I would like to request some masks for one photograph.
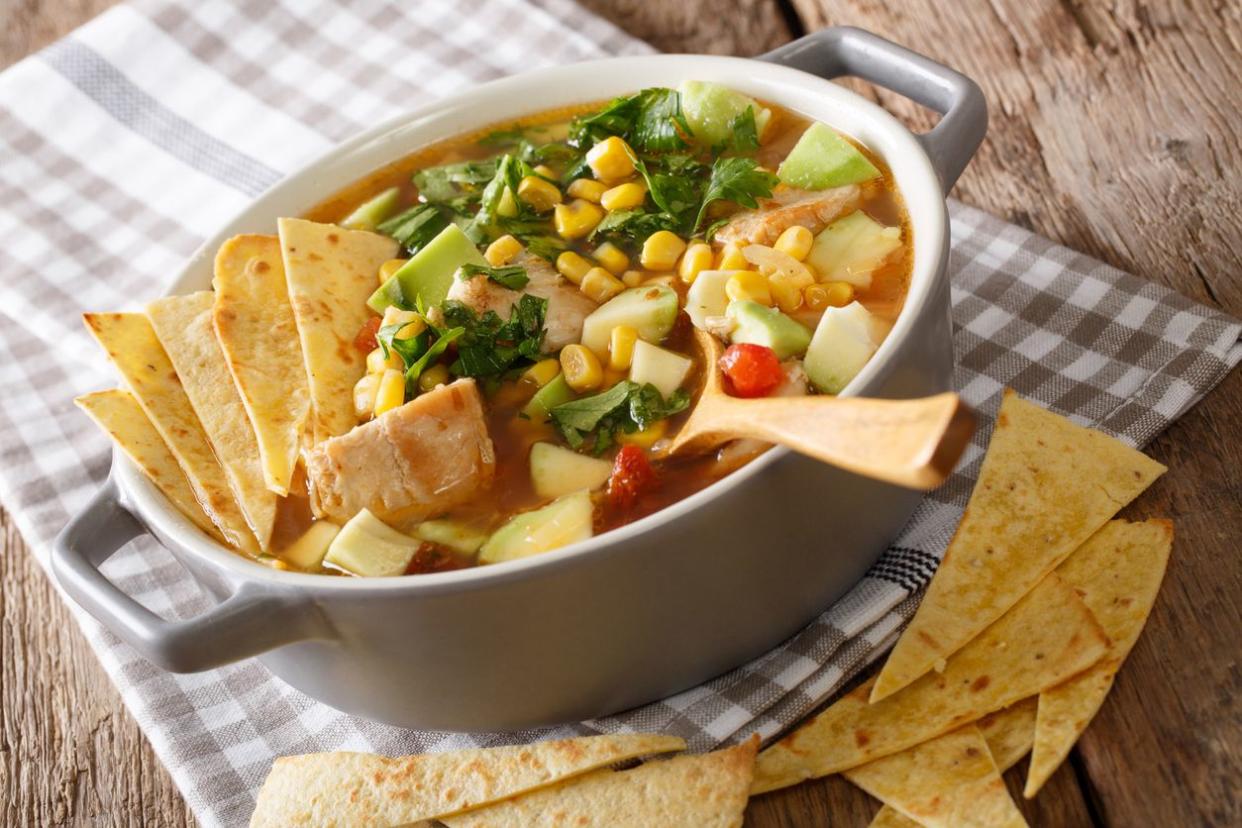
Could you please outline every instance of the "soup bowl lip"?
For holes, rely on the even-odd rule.
[[[523,116],[476,119],[473,126],[434,134],[454,117],[470,117],[468,107],[484,99],[530,92],[557,82],[583,89],[582,104],[643,87],[629,73],[659,69],[681,75],[688,69],[702,73],[695,77],[717,80],[759,96],[754,87],[761,86],[764,99],[832,124],[832,108],[853,110],[900,153],[903,172],[898,176],[895,159],[876,149],[890,167],[917,236],[915,264],[902,310],[882,345],[841,394],[854,395],[867,389],[909,336],[944,274],[943,260],[948,217],[943,189],[921,144],[907,128],[880,107],[841,86],[807,72],[757,59],[718,56],[661,55],[609,58],[534,70],[485,83],[387,120],[320,154],[255,198],[191,255],[166,293],[204,288],[195,269],[209,266],[219,244],[238,231],[238,226],[290,192],[310,187],[331,194],[361,177],[327,183],[311,180],[321,167],[360,152],[403,128],[423,129],[431,134],[419,147]],[[113,468],[128,505],[165,544],[185,550],[237,581],[259,581],[276,590],[320,593],[389,592],[429,594],[487,589],[582,562],[585,558],[619,552],[735,488],[748,485],[751,479],[787,456],[790,450],[778,446],[701,490],[642,519],[563,548],[518,560],[445,572],[386,578],[344,577],[277,570],[245,557],[206,536],[172,505],[118,449],[113,452]],[[823,104],[799,106],[790,102],[801,93],[814,94]],[[917,217],[909,201],[913,189],[924,204]],[[417,147],[399,151],[372,170],[414,151]],[[531,107],[525,113],[532,116],[552,107]]]

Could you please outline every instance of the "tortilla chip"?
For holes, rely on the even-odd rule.
[[[161,437],[137,401],[130,393],[119,388],[86,394],[75,399],[75,403],[114,441],[176,508],[202,530],[217,540],[222,540],[221,535],[197,501],[187,478]]]
[[[978,727],[970,724],[908,749],[846,771],[845,777],[868,793],[927,828],[964,828],[968,826],[1016,828],[1027,824],[1010,796],[996,764]]]
[[[1031,749],[1035,729],[1037,697],[1031,697],[1000,711],[986,716],[974,724],[983,737],[993,761],[1002,774],[1013,766]],[[871,821],[869,828],[916,828],[921,824],[903,815],[893,807],[885,804]],[[924,773],[940,775],[944,768],[928,768]],[[949,785],[941,785],[931,790],[945,790]],[[902,753],[918,751],[921,746],[917,746]],[[879,763],[872,763],[856,770],[869,767]],[[894,757],[878,761],[885,762]]]
[[[314,443],[345,433],[358,423],[353,408],[353,387],[365,372],[365,356],[354,347],[354,340],[365,322],[374,314],[365,303],[378,286],[379,265],[395,256],[399,247],[393,239],[369,232],[348,230],[332,224],[320,224],[300,219],[280,218],[277,223],[289,295],[302,348],[311,399],[311,427]]]
[[[524,828],[537,825],[595,826],[648,828],[657,825],[720,828],[742,826],[759,738],[755,736],[741,745],[705,754],[682,756],[648,762],[632,770],[615,772],[606,770],[442,821],[451,828]]]
[[[397,825],[451,815],[566,780],[610,764],[647,755],[685,749],[683,739],[656,734],[621,734],[540,742],[536,744],[391,758],[361,753],[326,753],[277,758],[259,793],[251,826]]]
[[[1098,710],[1113,683],[1114,676],[1136,642],[1155,602],[1167,565],[1174,533],[1170,520],[1151,520],[1139,523],[1111,521],[1059,567],[1056,573],[1080,596],[1099,621],[1112,643],[1106,657],[1083,673],[1040,693],[1033,753],[1023,796],[1032,798],[1062,762]]]
[[[978,480],[963,518],[916,614],[894,648],[875,683],[871,701],[882,700],[936,668],[1010,608],[1107,521],[1165,471],[1164,466],[1107,435],[1080,426],[1024,400],[1007,389]]]
[[[221,467],[176,373],[147,316],[135,313],[87,313],[82,316],[88,329],[104,349],[185,474],[198,502],[228,543],[252,555],[258,554],[258,548]]]
[[[261,549],[268,548],[276,516],[277,496],[265,487],[256,439],[213,329],[212,320],[214,297],[210,290],[190,294],[165,297],[148,304],[147,314],[181,381],[182,386],[224,471],[230,487]]]
[[[230,238],[220,247],[215,258],[213,286],[216,292],[213,319],[216,335],[256,437],[266,488],[280,495],[288,495],[310,409],[310,397],[304,360],[287,288],[279,241],[275,236],[243,235]]]
[[[760,793],[851,768],[897,752],[974,721],[1061,682],[1097,662],[1107,651],[1108,640],[1082,600],[1054,574],[1050,574],[1012,609],[948,661],[944,673],[924,676],[900,694],[868,704],[871,682],[865,683],[759,755],[753,793]]]

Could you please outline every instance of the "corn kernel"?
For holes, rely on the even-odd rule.
[[[545,164],[541,164],[534,167],[533,171],[537,174],[545,178],[556,179],[559,177],[552,168]]]
[[[626,287],[637,287],[645,282],[646,278],[646,274],[642,271],[638,270],[627,270],[620,276],[621,280]]]
[[[404,403],[405,383],[405,376],[403,371],[392,369],[386,369],[380,377],[374,405],[374,413],[377,417],[388,411],[398,407]]]
[[[529,367],[522,375],[522,381],[537,388],[542,387],[553,380],[560,371],[559,361],[551,357],[540,361]]]
[[[625,272],[629,265],[629,257],[619,248],[610,242],[605,242],[597,247],[592,254],[594,259],[612,274],[619,276]]]
[[[769,287],[776,306],[785,313],[794,313],[803,303],[804,299],[802,291],[796,280],[784,274],[777,273],[768,278]]]
[[[619,182],[633,175],[636,169],[632,158],[632,152],[624,140],[616,136],[612,136],[595,144],[586,155],[586,160],[597,179],[606,183]]]
[[[380,284],[384,284],[398,269],[406,263],[407,259],[402,259],[398,258],[385,261],[379,268],[379,280]]]
[[[724,270],[744,270],[750,267],[749,263],[741,252],[741,248],[734,243],[730,242],[724,246],[721,251],[719,260],[717,264],[717,269]]]
[[[509,188],[505,188],[498,202],[496,210],[499,216],[511,218],[517,216],[518,212],[518,207],[513,193]]]
[[[449,368],[443,364],[436,364],[421,373],[418,380],[418,384],[420,391],[424,392],[431,391],[439,385],[447,383],[449,379]]]
[[[643,244],[640,260],[643,267],[649,270],[671,270],[676,264],[678,259],[686,248],[686,243],[671,231],[661,230],[650,235]]]
[[[524,249],[522,244],[513,236],[507,234],[498,238],[487,247],[484,253],[484,257],[491,267],[500,267],[505,265]]]
[[[576,239],[586,236],[604,218],[604,211],[597,205],[583,199],[576,199],[568,204],[556,204],[554,210],[554,224],[559,235],[566,239]]]
[[[527,204],[537,212],[546,212],[563,200],[560,190],[553,184],[539,176],[526,176],[518,184],[518,198]]]
[[[416,337],[425,331],[427,327],[426,322],[420,317],[416,317],[413,321],[406,324],[396,332],[393,338],[397,340],[408,340]]]
[[[649,449],[667,433],[667,420],[662,419],[651,423],[645,429],[629,433],[623,431],[617,435],[617,442],[623,445],[635,446],[645,449]]]
[[[799,261],[804,261],[811,249],[815,237],[807,227],[795,225],[788,228],[780,234],[773,247]]]
[[[595,203],[599,203],[603,194],[610,188],[605,183],[585,178],[579,178],[570,183],[565,192],[573,198],[580,198]]]
[[[387,357],[384,356],[384,351],[383,347],[378,347],[369,353],[366,359],[366,366],[368,374],[380,374],[388,368],[399,369],[404,368],[404,363],[401,357],[394,351],[390,350]]]
[[[635,345],[638,338],[638,331],[631,325],[618,325],[611,330],[609,345],[609,368],[619,371],[629,370]]]
[[[594,265],[587,259],[574,251],[565,251],[558,256],[556,262],[556,268],[566,279],[575,284],[580,284],[584,276]]]
[[[813,284],[803,289],[803,296],[806,307],[813,311],[821,311],[829,307],[827,290],[823,285],[817,284]]]
[[[613,187],[603,193],[600,200],[601,206],[610,211],[632,209],[641,206],[646,198],[647,191],[645,185],[635,182],[627,182]]]
[[[598,357],[586,346],[579,344],[571,344],[563,348],[560,354],[560,364],[567,384],[575,391],[580,393],[598,388],[603,378],[603,371]]]
[[[727,296],[734,301],[753,301],[766,306],[773,304],[769,283],[766,277],[755,271],[739,271],[728,279],[725,286]]]
[[[688,285],[692,284],[700,272],[710,268],[714,257],[710,245],[702,242],[695,242],[690,245],[682,257],[678,270],[681,280]]]
[[[369,419],[373,412],[377,393],[381,379],[380,375],[375,373],[368,373],[358,380],[353,389],[353,397],[354,411],[359,420]]]
[[[385,309],[381,323],[381,327],[389,327],[395,325],[411,323],[420,318],[415,311],[404,310],[394,305],[390,305]]]
[[[828,305],[834,307],[843,307],[853,302],[855,297],[855,288],[851,283],[843,281],[830,281],[821,284],[826,292],[826,300]]]
[[[600,267],[594,267],[585,274],[580,285],[581,292],[598,303],[602,303],[612,298],[625,290],[625,285],[605,269]]]

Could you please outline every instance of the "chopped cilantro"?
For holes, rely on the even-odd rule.
[[[460,267],[457,274],[458,279],[467,280],[479,275],[484,275],[491,281],[511,290],[521,290],[529,281],[529,277],[524,267],[516,265],[501,267],[484,266],[467,263]]]
[[[409,322],[381,327],[376,334],[376,339],[386,359],[391,352],[396,352],[402,359],[405,365],[409,366],[423,355],[429,346],[430,338],[430,329],[424,330],[415,336],[403,339],[396,338],[396,334],[410,323]]]
[[[418,204],[379,224],[376,228],[380,233],[390,236],[405,248],[409,255],[413,255],[444,229],[450,221],[439,208],[432,204]]]
[[[550,417],[572,448],[581,449],[590,441],[590,450],[597,456],[613,445],[619,433],[631,433],[649,427],[652,423],[680,412],[689,406],[689,395],[681,389],[665,400],[657,389],[651,384],[640,385],[631,381],[622,381],[602,393],[571,401],[555,407],[550,412]]]
[[[637,149],[652,151],[666,151],[675,150],[687,146],[683,135],[690,132],[681,110],[680,95],[676,90],[664,88],[649,88],[633,95],[617,98],[597,112],[575,118],[570,127],[570,142],[580,148],[588,148],[598,141],[613,135],[620,136]]]
[[[730,138],[726,145],[726,149],[742,153],[751,152],[758,149],[759,145],[758,133],[753,106],[748,106],[745,110],[737,115],[730,125]]]
[[[513,307],[508,321],[502,321],[496,312],[488,311],[480,316],[463,303],[450,300],[443,304],[442,309],[447,323],[464,329],[457,345],[457,360],[449,367],[454,376],[484,377],[502,374],[521,360],[532,362],[539,358],[547,300],[524,293]]]
[[[437,338],[420,357],[408,366],[405,376],[408,397],[417,394],[417,384],[422,372],[434,361],[440,357],[450,345],[462,336],[465,332],[464,328],[458,327],[447,329],[434,328]]]
[[[757,198],[771,196],[773,187],[777,184],[776,176],[760,168],[754,159],[746,157],[723,157],[716,159],[693,226],[696,231],[702,224],[709,205],[716,201],[727,200],[749,208],[757,208]]]
[[[413,180],[419,191],[420,197],[427,202],[453,205],[455,211],[462,212],[458,207],[466,205],[478,198],[484,186],[494,178],[498,164],[498,158],[479,161],[466,161],[424,169],[414,175]]]

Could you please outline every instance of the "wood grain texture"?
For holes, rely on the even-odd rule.
[[[678,0],[585,0],[585,5],[662,50],[752,55],[831,22],[871,29],[962,70],[981,82],[992,108],[989,138],[955,190],[966,201],[1202,301],[1242,316],[1239,165],[1242,98],[1236,78],[1241,30],[1238,4],[1199,1],[1150,3],[1113,0],[980,0],[956,4],[921,0]],[[1034,803],[1019,803],[1033,826],[1242,825],[1236,780],[1242,776],[1242,677],[1237,640],[1242,627],[1242,560],[1236,552],[1242,524],[1242,459],[1237,423],[1242,422],[1242,375],[1236,374],[1159,438],[1149,451],[1172,470],[1125,513],[1132,518],[1169,515],[1178,527],[1173,559],[1153,616],[1109,698],[1067,765],[1061,768]],[[0,514],[4,550],[0,563],[0,825],[190,825],[193,819],[46,578],[29,556],[7,516]],[[755,799],[747,813],[748,826],[864,826],[878,807],[844,780],[829,777]],[[0,68],[39,48],[111,4],[112,0],[0,0]],[[898,97],[848,82],[921,130],[932,124],[932,116]],[[1019,800],[1024,762],[1006,776]]]

